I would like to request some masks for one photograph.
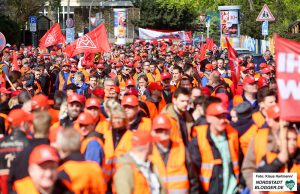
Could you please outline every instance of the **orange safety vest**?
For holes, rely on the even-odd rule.
[[[150,119],[153,119],[158,113],[158,111],[154,103],[151,102],[146,100],[144,101],[143,101],[146,105],[148,107]]]
[[[116,168],[116,158],[121,155],[127,153],[131,148],[132,147],[131,140],[133,133],[132,131],[128,130],[125,133],[122,137],[117,146],[115,150],[114,148],[112,130],[108,130],[104,135],[105,142],[104,145],[104,150],[105,158],[104,163],[102,167],[103,172],[106,183],[108,183],[111,179],[115,172]]]
[[[71,179],[67,180],[62,180],[62,181],[68,188],[74,192],[74,194],[91,194],[89,193],[98,194],[105,194],[107,185],[104,182],[102,171],[100,167],[96,162],[88,161],[67,161],[58,168],[59,173],[60,172],[64,171],[69,177]]]
[[[153,82],[160,82],[161,80],[161,76],[159,70],[155,69],[155,74],[154,75],[151,73],[147,73],[148,82],[150,83]]]
[[[97,125],[95,131],[99,133],[104,134],[110,129],[111,129],[110,126],[110,121],[105,119],[106,120],[100,120],[100,121]]]
[[[194,128],[195,131],[197,135],[198,144],[201,156],[201,164],[200,175],[199,175],[201,183],[205,191],[208,192],[210,187],[210,181],[212,177],[213,171],[215,165],[222,165],[222,159],[215,159],[212,150],[211,146],[207,138],[208,126],[209,125],[202,125]],[[239,149],[238,134],[236,130],[230,126],[226,126],[226,133],[228,140],[228,144],[231,157],[231,159],[233,167],[233,171],[237,179],[238,179],[240,173],[239,164]]]
[[[262,159],[267,153],[267,148],[268,140],[269,130],[268,128],[264,128],[259,130],[254,138],[254,152],[256,160],[256,165],[258,166]]]
[[[59,91],[62,91],[65,83],[67,81],[67,85],[72,83],[71,80],[71,73],[69,73],[67,80],[65,80],[64,79],[62,75],[62,72],[59,72]]]
[[[48,110],[48,111],[51,116],[52,117],[51,122],[52,125],[57,122],[59,121],[59,114],[60,110],[56,110],[56,109],[51,108],[49,109]]]
[[[216,96],[218,89],[223,88],[226,90],[227,94],[231,91],[228,91],[229,89],[225,87],[225,86],[221,84],[222,85],[219,85],[215,88],[214,89],[211,94],[211,96]]]
[[[132,194],[151,194],[151,191],[148,183],[147,180],[143,174],[136,166],[132,161],[130,164],[133,174],[133,178],[134,182],[133,185],[133,189]],[[122,165],[123,164],[118,164],[116,168],[120,168]]]
[[[240,146],[243,154],[245,156],[247,152],[248,148],[250,142],[257,132],[258,130],[258,128],[254,123],[243,135],[239,137]]]
[[[252,114],[252,118],[254,122],[258,127],[258,128],[262,128],[263,124],[267,121],[266,120],[261,111],[258,111]]]
[[[121,92],[124,91],[125,91],[126,85],[126,81],[121,77],[123,76],[119,75],[116,77],[118,78],[119,86]]]
[[[16,191],[17,194],[40,194],[40,193],[35,187],[30,177],[25,177],[25,178],[15,181],[13,186],[15,191]]]
[[[103,149],[103,141],[98,137],[93,135],[93,136],[85,138],[82,140],[80,150],[81,153],[84,154],[86,150],[88,145],[91,141],[96,140],[101,146]]]
[[[166,166],[164,162],[158,149],[156,145],[153,146],[153,150],[150,159],[153,163],[158,169],[159,176],[163,179],[164,186],[167,191],[167,193],[189,193],[189,187],[188,172],[185,165],[185,147],[183,143],[181,142],[172,142],[172,146],[169,155],[167,164]]]

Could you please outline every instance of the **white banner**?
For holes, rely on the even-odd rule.
[[[181,31],[165,32],[161,32],[152,30],[142,29],[144,28],[139,28],[139,39],[151,40],[156,39],[179,39],[183,41],[186,41],[187,38],[185,34],[185,31]]]

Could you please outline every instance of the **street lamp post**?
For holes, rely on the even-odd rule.
[[[91,16],[91,9],[94,2],[94,0],[92,0],[91,4],[90,2],[89,11],[89,32],[91,28],[91,20],[90,22]]]
[[[203,42],[204,37],[203,32],[203,28],[204,22],[206,17],[205,14],[202,13],[199,15],[200,25],[202,25],[201,32],[200,31],[201,35],[201,41]]]

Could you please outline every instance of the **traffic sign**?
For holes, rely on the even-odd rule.
[[[268,35],[268,21],[264,21],[262,24],[262,35],[264,36]]]
[[[36,32],[37,30],[37,17],[35,16],[31,16],[29,17],[30,31],[32,32]]]
[[[275,18],[268,7],[267,4],[265,4],[259,14],[256,20],[257,21],[275,21]]]
[[[6,39],[4,35],[0,32],[0,51],[2,51],[6,44]]]
[[[74,25],[74,20],[72,18],[68,18],[66,21],[66,24],[67,28],[72,28]]]

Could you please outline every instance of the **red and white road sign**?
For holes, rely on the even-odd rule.
[[[268,7],[267,4],[265,4],[259,14],[256,20],[257,21],[275,21],[275,18]]]

